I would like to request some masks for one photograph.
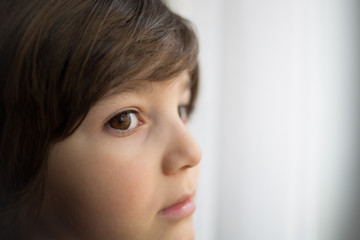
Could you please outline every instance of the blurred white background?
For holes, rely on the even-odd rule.
[[[356,231],[360,226],[355,214],[359,212],[360,199],[358,195],[360,186],[359,131],[360,90],[359,61],[359,1],[355,0],[168,0],[171,7],[194,23],[200,40],[201,90],[196,112],[192,120],[191,127],[203,150],[203,154],[195,220],[197,240],[350,240],[360,239]]]

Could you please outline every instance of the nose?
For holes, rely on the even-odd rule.
[[[168,140],[166,144],[166,150],[163,157],[162,165],[162,169],[165,175],[169,175],[174,174],[179,171],[191,168],[198,165],[201,159],[201,151],[199,146],[196,140],[194,139],[189,130],[183,123],[181,123],[171,127],[166,134]]]

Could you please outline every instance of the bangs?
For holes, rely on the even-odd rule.
[[[102,30],[104,38],[97,39],[97,43],[94,48],[94,55],[92,59],[97,59],[97,56],[102,56],[96,64],[90,64],[88,80],[90,76],[95,76],[94,82],[100,81],[99,85],[108,85],[108,89],[115,87],[119,87],[124,81],[136,81],[143,80],[158,81],[172,78],[186,70],[191,74],[197,66],[198,50],[198,42],[191,24],[186,20],[170,11],[164,5],[162,9],[155,9],[160,12],[145,10],[140,11],[139,16],[130,18],[125,25],[119,24],[122,28],[107,28],[114,23],[105,23]],[[113,44],[112,48],[107,49],[103,47],[110,43]],[[145,18],[147,20],[146,24],[143,24]],[[144,3],[143,8],[148,7]],[[108,21],[112,21],[111,17]]]

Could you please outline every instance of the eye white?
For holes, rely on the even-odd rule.
[[[130,125],[127,130],[132,129],[138,126],[139,122],[139,120],[136,114],[134,113],[128,113],[129,117],[130,117],[131,121]]]

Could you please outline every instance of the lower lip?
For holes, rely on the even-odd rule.
[[[190,216],[194,213],[196,207],[194,201],[190,199],[162,210],[159,212],[159,216],[163,218],[165,218],[169,220],[175,220],[173,221],[181,220]]]

